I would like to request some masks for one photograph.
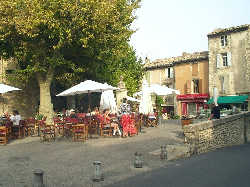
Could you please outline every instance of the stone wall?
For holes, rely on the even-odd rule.
[[[196,154],[207,152],[215,149],[234,145],[238,145],[243,144],[250,141],[250,112],[246,112],[242,113],[233,115],[220,119],[207,121],[186,126],[183,127],[185,137],[187,141],[191,146],[191,153],[198,153]]]
[[[2,94],[0,94],[0,115],[1,115],[7,111],[10,115],[14,109],[18,110],[21,115],[23,119],[29,117],[34,117],[37,111],[38,111],[39,97],[39,89],[38,84],[35,79],[31,79],[27,82],[20,82],[16,80],[12,80],[11,78],[12,74],[10,73],[6,74],[6,70],[11,72],[11,70],[13,70],[17,68],[15,61],[11,59],[7,61],[0,59],[0,82],[8,85],[16,87],[22,89],[19,91],[15,91]]]

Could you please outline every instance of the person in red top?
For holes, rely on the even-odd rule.
[[[113,120],[109,115],[110,114],[110,110],[109,109],[105,109],[103,112],[104,120],[105,124],[110,124],[110,126],[114,128],[113,132],[113,136],[114,134],[115,136],[117,131],[120,136],[122,135],[120,129],[119,130],[119,125],[115,122]]]

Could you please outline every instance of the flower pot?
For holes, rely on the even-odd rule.
[[[186,125],[187,125],[191,124],[192,120],[190,119],[182,119],[181,121],[182,127]]]

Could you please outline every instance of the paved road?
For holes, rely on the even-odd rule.
[[[40,143],[39,138],[31,137],[20,140],[16,140],[5,146],[0,146],[0,187],[30,187],[33,175],[32,171],[37,168],[43,170],[46,187],[55,187],[59,186],[70,187],[107,186],[148,171],[161,167],[164,163],[159,159],[159,155],[155,154],[159,150],[161,145],[167,144],[172,146],[183,145],[183,137],[180,125],[165,125],[155,128],[144,128],[142,133],[137,136],[129,138],[106,138],[90,139],[84,143],[78,142],[74,142],[63,139],[59,139],[55,142],[47,143]],[[94,171],[93,161],[97,160],[103,163],[103,171],[105,179],[103,182],[97,183],[92,182]],[[138,151],[143,154],[145,162],[145,167],[139,170],[133,169],[134,153]]]
[[[245,145],[237,146],[215,151],[185,159],[169,163],[164,166],[166,167],[159,168],[153,171],[147,172],[125,180],[109,186],[116,187],[116,186],[123,187],[137,187],[141,186],[146,187],[250,187],[250,144]]]

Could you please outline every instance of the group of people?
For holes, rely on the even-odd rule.
[[[19,125],[21,120],[21,116],[18,111],[19,110],[14,110],[13,109],[12,114],[10,114],[7,112],[5,112],[2,118],[4,118],[11,121],[13,125],[13,126],[17,126]]]
[[[118,133],[119,136],[124,138],[136,134],[136,128],[134,122],[131,118],[130,113],[131,115],[131,107],[128,103],[126,98],[124,98],[122,103],[119,108],[118,115],[119,116],[115,115],[111,116],[110,113],[112,112],[108,109],[104,109],[103,114],[105,126],[109,126],[110,125],[113,129],[113,135],[115,135]],[[120,120],[120,124],[119,122]]]

